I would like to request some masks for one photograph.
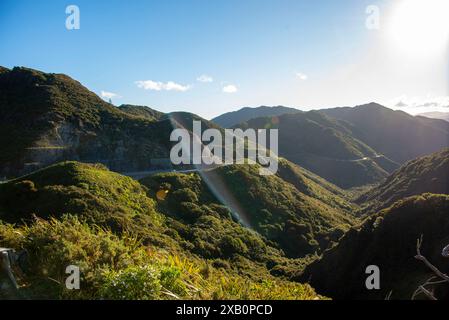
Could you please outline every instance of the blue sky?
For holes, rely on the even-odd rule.
[[[423,82],[403,84],[400,80],[410,77],[405,71],[417,62],[410,60],[403,69],[397,69],[393,54],[384,48],[382,33],[366,29],[366,7],[373,4],[386,11],[390,9],[391,1],[383,0],[306,1],[294,0],[158,0],[148,1],[97,0],[49,1],[1,0],[0,5],[0,65],[8,67],[25,66],[45,71],[68,74],[99,95],[103,92],[114,93],[113,103],[117,105],[124,103],[147,105],[162,111],[186,110],[208,118],[245,106],[272,105],[287,105],[305,109],[359,104],[371,101],[385,102],[398,97],[431,97],[443,99],[447,96],[447,73],[432,80],[415,73]],[[80,8],[80,30],[66,30],[66,6],[74,4]],[[440,66],[426,65],[418,71],[427,75]],[[393,78],[399,85],[386,82],[380,76],[388,78],[392,66]],[[209,75],[213,82],[197,81],[201,75]],[[420,60],[421,65],[428,62]]]

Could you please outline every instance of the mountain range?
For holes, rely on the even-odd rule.
[[[0,73],[0,124],[0,176],[12,177],[28,173],[58,161],[71,160],[93,163],[103,163],[115,171],[126,172],[144,171],[168,162],[171,144],[168,138],[173,129],[183,125],[192,126],[193,119],[201,121],[204,130],[215,125],[193,114],[180,112],[165,115],[148,107],[124,105],[117,107],[107,103],[76,81],[65,75],[59,74],[48,74],[35,70],[24,68],[15,68],[11,70],[1,68]]]
[[[12,69],[0,68],[0,174],[7,178],[0,183],[0,246],[27,253],[27,261],[18,277],[20,290],[5,287],[0,293],[3,298],[86,299],[382,299],[410,299],[414,291],[433,274],[427,267],[415,259],[417,238],[423,238],[421,251],[443,272],[449,271],[440,250],[449,243],[449,225],[449,123],[441,120],[416,117],[372,103],[352,108],[339,108],[305,112],[285,107],[245,109],[209,121],[188,112],[164,113],[145,106],[123,105],[117,107],[104,101],[77,81],[63,74],[51,74],[31,69],[17,67]],[[192,129],[192,120],[201,121],[203,128],[279,129],[279,164],[277,174],[269,176],[259,175],[259,165],[245,163],[201,168],[172,166],[169,160],[170,134],[174,128]],[[83,290],[68,290],[63,286],[67,264],[81,266]],[[370,265],[379,266],[381,273],[381,290],[370,291],[365,287],[366,269]],[[443,285],[433,291],[438,297],[447,298],[449,292]],[[129,177],[137,171],[141,179]]]
[[[281,106],[272,107],[264,106],[254,108],[246,107],[236,111],[225,113],[219,116],[212,119],[211,121],[225,128],[229,128],[238,125],[243,122],[250,120],[254,118],[263,117],[269,117],[276,116],[284,114],[292,114],[302,112],[298,109]]]
[[[279,130],[279,155],[311,171],[341,187],[348,188],[374,183],[380,181],[387,176],[389,172],[397,168],[398,164],[379,154],[365,143],[353,137],[352,133],[346,126],[318,111],[311,111],[293,114],[286,114],[274,117],[263,117],[250,120],[236,126],[245,129],[249,128],[260,129],[267,128]]]
[[[392,160],[401,164],[407,161],[439,150],[448,146],[449,140],[449,123],[442,120],[419,117],[412,116],[402,111],[395,111],[374,103],[369,104],[352,108],[339,108],[322,110],[322,112],[337,119],[345,122],[350,129],[353,136],[369,145],[378,152],[384,155]]]
[[[444,120],[449,122],[449,112],[427,112],[418,114],[420,116],[429,118],[438,119]]]

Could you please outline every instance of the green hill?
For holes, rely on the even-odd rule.
[[[449,149],[445,149],[439,152],[413,160],[408,162],[393,174],[387,178],[385,182],[369,191],[358,198],[356,202],[364,205],[364,211],[368,212],[382,208],[388,207],[398,200],[414,195],[418,195],[424,193],[445,194],[449,194]]]
[[[251,119],[262,117],[277,116],[284,114],[289,114],[302,112],[300,110],[292,108],[281,106],[272,107],[264,106],[254,108],[246,107],[236,111],[225,113],[211,120],[213,122],[219,125],[224,128],[230,128],[243,122],[245,122]]]
[[[93,165],[74,162],[66,162],[57,164],[23,177],[0,185],[0,220],[12,223],[23,221],[32,221],[32,214],[42,218],[59,217],[66,213],[74,214],[82,217],[93,223],[113,228],[121,228],[129,224],[133,221],[141,223],[143,227],[149,224],[159,224],[162,218],[160,214],[156,213],[154,201],[146,196],[145,188],[132,179],[110,171],[102,165]],[[143,217],[146,221],[140,221]]]
[[[122,111],[128,114],[147,119],[151,121],[156,121],[160,119],[164,114],[163,113],[145,106],[138,106],[134,105],[124,104],[125,105],[120,105],[118,108]]]
[[[351,214],[359,208],[352,202],[352,196],[346,191],[305,169],[283,158],[279,158],[279,166],[277,174],[278,177],[291,184],[300,192],[306,195],[319,200],[330,206]]]
[[[375,150],[353,137],[348,129],[337,121],[319,112],[312,111],[302,113],[286,114],[275,117],[267,117],[252,119],[237,126],[243,128],[266,128],[279,129],[279,155],[315,173],[329,181],[341,187],[348,188],[378,182],[388,175],[387,170],[391,170],[396,167],[395,163],[377,154]]]
[[[344,121],[345,125],[349,128],[353,136],[387,157],[392,160],[401,164],[409,160],[435,152],[449,146],[449,123],[443,120],[431,119],[423,117],[414,117],[402,111],[394,111],[375,103],[371,103],[351,108],[340,108],[320,110],[325,114],[334,118]]]
[[[204,171],[200,173],[181,174],[177,173],[159,174],[143,179],[142,183],[150,189],[152,195],[162,192],[164,200],[159,202],[161,211],[186,223],[194,223],[207,212],[214,211],[214,207],[221,206],[220,201],[226,204],[228,210],[222,210],[223,217],[237,221],[275,244],[291,257],[303,257],[308,254],[323,250],[336,241],[356,220],[350,212],[355,207],[348,202],[338,188],[320,180],[313,182],[314,177],[310,174],[307,176],[293,165],[283,161],[279,175],[290,175],[291,184],[276,176],[258,176],[258,167],[250,165],[232,165]],[[215,248],[220,246],[212,237],[209,241]],[[210,229],[203,225],[203,233]],[[296,176],[291,174],[292,169]]]
[[[309,299],[320,298],[310,286],[284,280],[271,274],[270,269],[299,268],[305,262],[287,259],[275,245],[233,220],[224,206],[209,204],[192,209],[186,204],[181,204],[180,215],[197,213],[197,216],[181,219],[158,211],[160,196],[156,200],[148,196],[152,192],[134,180],[109,171],[101,165],[92,165],[73,162],[64,162],[46,168],[24,177],[0,185],[0,246],[27,251],[29,262],[22,275],[17,276],[22,288],[16,292],[1,289],[0,298],[56,298],[137,299]],[[63,284],[67,276],[64,271],[67,265],[78,265],[81,269],[82,290],[67,291]],[[194,192],[173,192],[174,197],[194,197]]]
[[[49,74],[26,68],[15,68],[11,70],[4,69],[0,74],[0,154],[0,176],[15,177],[35,170],[62,160],[74,160],[93,163],[103,163],[113,170],[121,172],[143,171],[151,168],[153,160],[168,159],[171,145],[169,139],[171,131],[181,122],[191,123],[193,119],[202,120],[204,129],[214,125],[190,113],[174,113],[163,116],[154,110],[133,106],[123,106],[119,108],[105,102],[78,82],[63,74]]]
[[[446,260],[441,255],[442,250],[449,242],[449,195],[443,195],[424,194],[398,201],[391,207],[371,217],[360,226],[346,233],[337,246],[324,253],[322,258],[308,266],[303,274],[296,279],[307,280],[321,293],[336,299],[384,299],[391,292],[391,299],[410,299],[414,291],[434,274],[421,262],[415,259],[417,239],[423,236],[422,254],[443,272],[449,272],[449,267]],[[380,290],[366,290],[365,281],[368,276],[365,272],[368,265],[377,265],[380,269]],[[435,293],[439,298],[444,299],[449,296],[449,292],[444,285],[439,287]]]

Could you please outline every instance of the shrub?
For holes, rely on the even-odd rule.
[[[162,287],[170,292],[178,295],[183,296],[187,293],[186,285],[184,283],[181,279],[181,275],[182,273],[181,269],[175,266],[169,266],[162,269],[160,273],[160,280]]]
[[[243,243],[241,239],[232,237],[230,236],[224,236],[221,241],[220,246],[222,253],[224,257],[230,257],[235,254],[244,254],[248,253],[248,247]]]
[[[160,276],[159,272],[152,267],[148,266],[133,266],[119,271],[111,271],[105,275],[105,281],[99,292],[101,297],[101,298],[115,300],[143,300],[156,299],[159,297],[162,286],[161,285]]]
[[[182,188],[184,189],[180,189],[173,192],[171,196],[173,197],[176,202],[190,202],[197,203],[198,201],[198,197],[193,191],[188,188]]]
[[[101,277],[101,273],[111,269],[115,270],[124,268],[144,261],[146,254],[144,248],[140,246],[138,241],[126,234],[120,238],[109,231],[100,227],[90,226],[80,220],[75,216],[64,216],[61,221],[54,219],[48,221],[40,220],[30,225],[16,229],[9,225],[0,225],[0,246],[6,246],[19,250],[23,249],[28,252],[31,268],[26,273],[26,280],[35,283],[30,289],[32,295],[49,298],[68,297],[73,297],[79,294],[86,298],[94,296],[96,291],[97,282]],[[83,289],[78,292],[65,290],[63,284],[66,278],[65,269],[70,265],[80,266]]]

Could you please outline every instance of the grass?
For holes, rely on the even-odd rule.
[[[276,245],[235,221],[227,208],[215,202],[213,196],[201,189],[205,187],[197,175],[174,176],[162,186],[169,188],[177,183],[191,187],[171,189],[167,198],[178,199],[177,207],[170,207],[175,213],[166,211],[152,193],[151,189],[131,179],[109,171],[104,166],[69,162],[63,162],[18,179],[6,182],[0,186],[0,246],[28,252],[29,265],[19,277],[21,288],[18,293],[4,292],[2,297],[58,299],[321,299],[310,286],[285,280],[284,275],[292,268],[301,265],[301,261],[290,261]],[[81,270],[81,290],[65,290],[65,268],[69,265],[78,265]]]

